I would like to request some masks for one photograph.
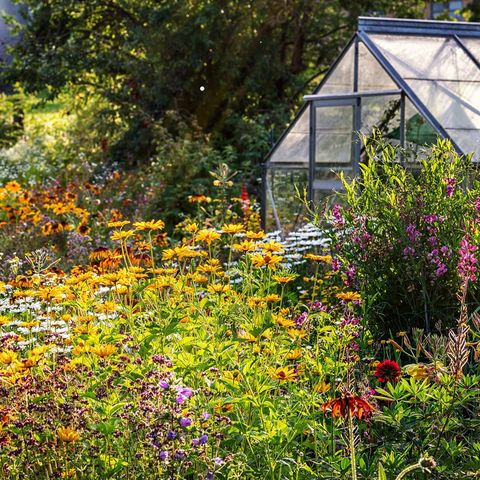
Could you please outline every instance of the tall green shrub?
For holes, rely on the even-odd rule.
[[[460,285],[458,270],[460,242],[465,239],[472,243],[473,255],[479,242],[477,223],[480,216],[480,191],[471,157],[458,155],[448,140],[438,140],[437,144],[423,154],[423,159],[414,159],[405,165],[399,162],[402,153],[395,147],[377,140],[365,145],[366,160],[361,166],[361,175],[351,182],[342,177],[345,192],[341,196],[342,204],[334,205],[327,215],[332,242],[332,254],[336,257],[337,267],[344,270],[346,284],[360,291],[365,301],[383,321],[382,327],[403,330],[407,327],[420,326],[430,330],[440,321],[444,326],[455,318],[458,310],[457,297]],[[473,285],[471,292],[476,293]]]

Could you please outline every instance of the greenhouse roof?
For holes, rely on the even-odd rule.
[[[402,146],[430,142],[436,135],[450,139],[459,153],[473,153],[475,160],[480,161],[480,23],[475,23],[359,17],[358,30],[332,66],[314,93],[305,97],[306,103],[267,157],[267,165],[273,167],[304,166],[314,175],[315,164],[339,163],[344,165],[351,160],[353,171],[360,157],[359,147],[353,146],[351,158],[347,150],[341,151],[342,138],[346,144],[358,143],[353,140],[352,132],[368,133],[386,120],[384,112],[397,102],[399,123],[386,129],[386,137],[397,139]],[[353,123],[344,115],[345,128],[340,128],[339,114],[348,104],[353,107]],[[328,152],[328,163],[318,157],[321,151]],[[414,137],[415,125],[421,125],[419,136]],[[316,132],[314,145],[310,142],[312,130]],[[317,111],[312,115],[311,104]],[[320,109],[328,106],[337,108]]]

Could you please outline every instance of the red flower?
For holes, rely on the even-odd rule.
[[[342,397],[334,399],[322,405],[321,407],[324,412],[330,411],[334,418],[342,417],[345,418],[348,414],[352,417],[357,417],[358,419],[367,418],[373,413],[374,407],[360,397],[359,396],[355,396],[348,392],[345,392]]]
[[[378,364],[375,371],[374,376],[377,377],[378,381],[382,383],[392,382],[393,383],[399,379],[401,375],[401,371],[400,367],[397,362],[389,360],[385,360]]]

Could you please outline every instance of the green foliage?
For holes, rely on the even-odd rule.
[[[366,145],[366,160],[361,166],[361,177],[350,182],[342,178],[346,193],[339,196],[346,206],[337,206],[328,214],[332,227],[332,246],[348,271],[350,279],[380,316],[379,325],[399,331],[416,325],[432,329],[436,322],[451,323],[458,311],[457,295],[460,285],[457,269],[461,239],[467,238],[477,246],[479,242],[478,232],[475,226],[479,215],[478,206],[480,191],[478,183],[474,178],[475,170],[469,157],[459,157],[448,141],[439,140],[436,146],[425,152],[423,159],[410,159],[406,167],[397,161],[403,153],[393,146],[376,141]]]
[[[114,161],[136,164],[144,162],[152,153],[155,126],[169,110],[176,110],[185,120],[197,122],[203,131],[216,134],[220,143],[228,141],[238,149],[243,159],[250,162],[253,151],[260,148],[260,156],[253,158],[257,163],[268,150],[265,140],[255,147],[241,139],[250,124],[252,135],[260,125],[264,136],[274,126],[282,130],[299,98],[320,78],[354,30],[358,15],[381,12],[389,16],[413,17],[422,16],[423,4],[420,0],[376,0],[320,2],[313,0],[297,0],[285,3],[274,0],[258,0],[246,2],[227,0],[221,2],[176,0],[161,2],[149,0],[106,1],[100,0],[71,0],[59,2],[39,2],[35,0],[21,0],[29,8],[20,42],[13,49],[14,60],[4,73],[5,81],[20,82],[29,91],[46,92],[52,97],[71,85],[99,95],[109,103],[111,110],[104,112],[106,118],[118,113],[128,127],[119,141],[119,147],[112,155]]]

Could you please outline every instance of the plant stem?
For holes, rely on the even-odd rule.
[[[399,474],[396,478],[395,480],[400,480],[404,478],[406,474],[407,474],[417,469],[421,468],[420,462],[407,467],[401,472]]]
[[[354,430],[353,420],[351,412],[349,410],[348,415],[348,423],[349,443],[349,447],[351,463],[352,480],[357,480],[356,459],[355,445]]]

